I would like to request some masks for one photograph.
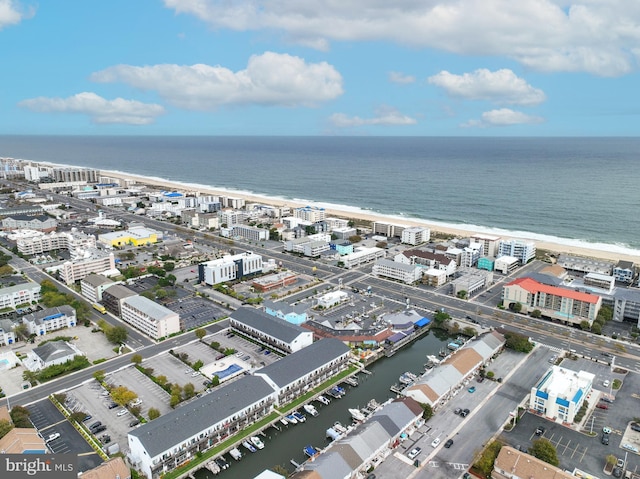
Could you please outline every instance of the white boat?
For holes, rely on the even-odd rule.
[[[238,461],[242,458],[242,453],[235,447],[228,451],[232,458]]]
[[[317,400],[321,403],[325,405],[329,405],[331,400],[322,395],[321,395],[319,396],[318,396]]]
[[[357,380],[353,377],[348,377],[343,380],[345,383],[350,385],[353,387],[357,387],[359,384]]]
[[[286,426],[287,424],[288,426],[289,422],[286,418],[283,417],[281,418],[280,419],[281,424]]]
[[[406,373],[404,374],[402,374],[399,378],[399,382],[405,385],[408,385],[414,382]]]
[[[292,414],[300,424],[306,421],[306,417],[301,413],[298,411],[294,411]]]
[[[366,417],[359,409],[353,408],[349,408],[348,411],[351,415],[354,420],[359,421],[363,421],[367,418]]]
[[[342,425],[339,421],[336,421],[332,427],[334,430],[342,434],[344,434],[347,432],[347,428]]]
[[[249,438],[251,439],[250,440],[253,445],[259,449],[263,449],[264,448],[264,444],[258,436],[253,436]]]
[[[257,451],[257,449],[248,441],[246,440],[242,442],[242,446],[243,446],[248,450],[253,453]]]
[[[287,421],[291,424],[297,424],[298,422],[297,418],[292,414],[288,414],[290,415],[285,416],[286,421]]]
[[[309,414],[313,416],[318,416],[319,413],[318,412],[316,408],[311,404],[305,404],[303,407],[305,411]]]

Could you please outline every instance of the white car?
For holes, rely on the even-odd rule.
[[[605,380],[603,383],[604,388],[605,387],[609,387],[610,383],[610,381],[609,380]]]
[[[436,448],[440,443],[440,438],[436,438],[432,441],[431,446],[431,447]]]
[[[136,398],[135,400],[130,403],[130,406],[137,406],[142,404],[142,400],[140,398]]]
[[[56,432],[49,435],[46,440],[47,443],[59,438],[61,434]]]
[[[198,371],[194,371],[191,375],[191,377],[196,377],[200,375],[201,373]]]
[[[119,417],[126,415],[129,412],[125,409],[122,409],[118,411],[116,415]]]
[[[420,454],[421,450],[421,448],[419,447],[414,447],[408,454],[407,452],[407,456],[409,459],[413,459],[415,458]]]

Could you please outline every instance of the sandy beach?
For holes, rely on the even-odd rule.
[[[374,222],[379,221],[412,226],[424,226],[429,227],[433,235],[439,233],[461,237],[467,237],[480,232],[459,228],[447,227],[431,224],[427,221],[407,219],[403,220],[382,215],[358,213],[336,209],[325,209],[327,216],[331,216],[352,219],[357,223],[358,220]],[[637,255],[624,254],[593,248],[580,247],[541,241],[525,237],[511,235],[507,238],[516,238],[534,241],[538,250],[546,250],[556,253],[562,253],[613,261],[617,262],[621,260],[633,262],[640,262],[640,250]],[[171,191],[196,192],[194,188],[180,183],[137,175],[102,170],[102,175],[124,180],[132,181],[138,184],[148,185]],[[309,203],[280,200],[264,196],[253,195],[237,192],[200,186],[196,190],[202,194],[238,197],[244,198],[248,202],[253,202],[277,206],[300,207],[305,206]]]

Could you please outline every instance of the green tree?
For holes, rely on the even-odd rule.
[[[175,263],[171,262],[165,262],[163,267],[166,272],[169,272],[174,270],[175,268]]]
[[[29,336],[29,332],[27,324],[21,323],[19,323],[14,326],[13,330],[18,339],[22,340],[26,340]]]
[[[195,387],[192,383],[188,383],[184,385],[183,390],[183,394],[185,398],[185,399],[189,399],[193,397],[195,394]]]
[[[170,405],[173,409],[174,408],[182,401],[182,399],[181,395],[172,394],[170,398]]]
[[[511,310],[517,313],[520,313],[522,310],[522,304],[519,302],[515,302],[517,303],[512,303],[510,307]]]
[[[206,336],[206,330],[202,328],[199,328],[195,330],[195,334],[198,339],[201,340],[202,340],[203,337]]]
[[[533,348],[533,343],[530,342],[528,337],[519,333],[509,331],[504,332],[505,341],[506,339],[505,347],[512,349],[519,352],[529,353]]]
[[[495,377],[495,373],[493,371],[489,371],[486,373],[486,377],[489,379],[493,379]]]
[[[361,241],[362,241],[362,237],[358,235],[353,235],[348,238],[351,243],[353,244],[358,243]]]
[[[430,404],[424,403],[420,403],[421,408],[422,407],[423,411],[422,418],[426,421],[433,417],[434,413],[433,409]]]
[[[80,412],[75,412],[70,414],[69,418],[73,421],[80,423],[81,423],[86,416],[87,416],[87,412],[78,411]]]
[[[106,374],[104,370],[98,370],[93,373],[94,380],[95,379],[101,383],[104,381],[105,377]]]
[[[10,412],[10,416],[15,427],[20,428],[32,428],[34,427],[29,418],[31,412],[26,408],[22,406],[13,406]]]
[[[127,338],[127,329],[123,326],[116,326],[108,328],[106,332],[105,330],[105,335],[108,341],[114,344],[121,344],[125,342]]]
[[[203,361],[199,359],[192,365],[192,367],[195,371],[199,371],[202,367],[204,365]]]
[[[461,299],[466,299],[468,294],[467,291],[463,290],[462,290],[457,293],[457,297]]]
[[[131,402],[136,399],[138,395],[124,386],[117,386],[110,391],[111,397],[114,402],[119,405],[123,406]]]
[[[495,460],[497,457],[502,446],[502,444],[496,441],[494,441],[485,448],[477,462],[474,465],[477,469],[481,471],[486,477],[490,477],[491,472],[492,472]]]
[[[546,439],[542,438],[533,441],[532,446],[529,450],[529,454],[530,454],[537,458],[554,466],[559,466],[559,461],[557,455],[556,449],[550,441]]]
[[[531,317],[536,318],[540,318],[542,316],[542,312],[538,309],[534,309],[531,313]]]
[[[602,327],[601,323],[597,322],[594,322],[591,327],[591,332],[594,334],[600,335],[602,332]]]
[[[150,408],[148,411],[148,416],[149,420],[153,420],[159,417],[160,417],[161,414],[159,410],[155,408]]]
[[[168,378],[164,375],[160,375],[156,377],[156,379],[157,383],[162,387],[163,387],[167,384],[168,380]]]
[[[589,322],[590,321],[584,320],[580,322],[580,328],[584,331],[585,331],[589,330],[591,326]]]
[[[448,313],[439,310],[435,312],[434,317],[434,321],[436,326],[439,327],[443,327],[444,324],[450,319],[450,315]]]
[[[141,363],[143,360],[142,356],[139,354],[134,354],[131,358],[131,362],[137,365],[141,364]]]
[[[0,439],[4,437],[14,426],[13,425],[10,420],[4,419],[0,419]]]
[[[22,376],[23,380],[28,382],[33,386],[37,384],[37,373],[30,371],[27,370],[23,372]]]

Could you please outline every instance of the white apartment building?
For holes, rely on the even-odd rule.
[[[348,228],[349,226],[349,220],[341,218],[331,217],[327,217],[323,219],[327,224],[328,225],[330,230],[333,230],[341,228]]]
[[[520,264],[520,260],[517,257],[505,255],[500,257],[495,260],[494,265],[494,270],[502,273],[507,274],[513,271],[518,268]]]
[[[98,183],[99,179],[99,170],[91,169],[68,167],[54,167],[52,173],[53,181],[60,182],[75,182]]]
[[[422,268],[416,265],[409,265],[387,259],[381,259],[374,264],[372,272],[376,276],[380,276],[390,278],[408,284],[412,284],[420,280]]]
[[[375,221],[372,226],[372,235],[382,235],[387,238],[396,237],[401,237],[404,229],[409,228],[405,225],[401,225],[383,222]]]
[[[143,296],[136,295],[123,299],[121,305],[121,314],[124,321],[153,339],[159,339],[180,332],[180,325],[179,314]]]
[[[97,303],[102,301],[102,295],[105,290],[114,284],[114,282],[103,275],[97,274],[90,274],[83,278],[80,283],[82,296],[92,303]]]
[[[63,263],[59,269],[60,278],[67,284],[71,284],[84,278],[88,275],[94,273],[101,273],[115,270],[115,258],[113,253],[104,253],[98,250],[87,251],[83,258]]]
[[[0,319],[0,346],[10,345],[15,343],[16,339],[15,334],[13,328],[14,326],[11,320],[7,319]],[[0,357],[2,357],[1,353]]]
[[[472,243],[467,247],[463,248],[460,257],[460,266],[468,268],[472,267],[476,265],[481,255],[482,250],[482,246],[478,243]]]
[[[313,223],[324,220],[326,217],[326,213],[324,208],[308,206],[303,207],[294,209],[293,216],[296,218]]]
[[[459,275],[453,280],[451,282],[452,293],[456,295],[462,291],[466,291],[469,296],[475,292],[488,286],[493,283],[493,272],[482,270],[467,268],[457,270]]]
[[[445,284],[447,280],[447,275],[446,271],[440,269],[430,268],[425,271],[423,269],[422,278],[423,282],[431,286],[437,287],[441,286]]]
[[[39,336],[44,335],[50,332],[69,327],[74,327],[77,323],[76,313],[75,309],[67,305],[63,305],[58,307],[49,308],[26,315],[22,317],[22,321],[27,327],[29,334],[33,334]]]
[[[199,281],[209,285],[213,285],[242,278],[242,277],[260,272],[262,271],[263,263],[262,256],[251,252],[247,252],[234,255],[227,255],[222,258],[199,264]]]
[[[481,256],[490,257],[496,257],[500,239],[501,241],[501,237],[497,236],[481,234],[476,234],[470,237],[472,242],[479,243],[482,247]]]
[[[615,286],[615,277],[610,275],[606,275],[598,273],[587,273],[583,278],[583,282],[585,286],[594,288],[606,291],[610,294]]]
[[[220,221],[221,225],[226,225],[227,228],[230,228],[235,225],[239,225],[243,223],[246,219],[246,214],[244,211],[234,210],[224,210],[220,212]]]
[[[317,302],[317,306],[324,308],[329,308],[341,303],[345,302],[349,300],[349,296],[346,292],[342,291],[332,291],[325,294],[318,298]]]
[[[512,239],[508,240],[500,240],[499,243],[497,257],[504,256],[512,256],[518,258],[522,265],[526,264],[531,260],[535,258],[536,252],[536,246],[534,242],[530,242],[518,239]]]
[[[73,228],[70,232],[53,232],[46,234],[43,233],[31,235],[26,234],[17,238],[16,243],[19,252],[24,255],[40,255],[46,252],[57,250],[68,250],[72,261],[77,258],[78,251],[96,247],[96,238],[94,235],[86,234]]]
[[[340,260],[343,264],[345,268],[349,269],[354,267],[384,258],[386,254],[384,249],[376,247],[365,248],[367,247],[361,247],[352,253],[342,256]]]
[[[259,241],[265,241],[269,239],[269,230],[252,226],[244,225],[234,225],[230,230],[230,237],[238,237],[246,239],[246,240],[258,242]]]
[[[41,298],[41,288],[39,284],[29,282],[22,284],[0,288],[0,309],[7,308],[15,309],[18,305],[25,304],[30,304],[39,302]]]
[[[531,388],[529,407],[547,418],[566,423],[573,423],[575,415],[580,409],[583,403],[591,391],[595,375],[585,371],[577,372],[554,365],[548,370],[537,384]]]
[[[220,196],[219,201],[223,207],[231,208],[235,210],[239,210],[245,207],[246,203],[245,198],[234,197]]]
[[[417,245],[429,242],[430,238],[430,229],[425,227],[408,227],[403,230],[401,236],[401,242],[405,244]]]
[[[560,254],[557,260],[557,264],[567,270],[585,273],[593,272],[602,274],[611,275],[615,264],[611,261],[601,260],[570,255]]]

